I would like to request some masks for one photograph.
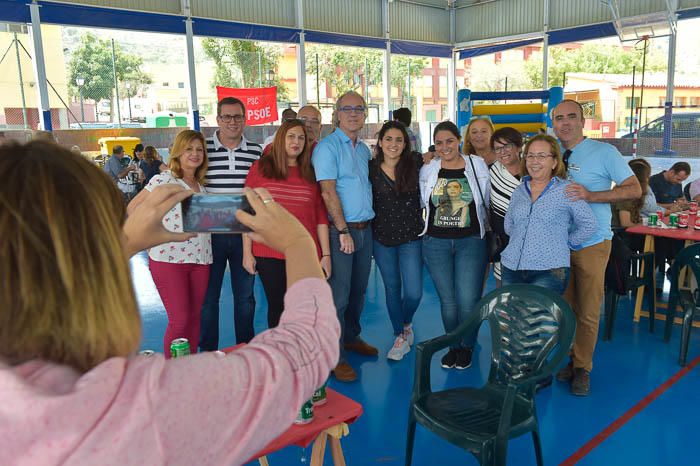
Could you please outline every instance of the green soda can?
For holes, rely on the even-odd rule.
[[[298,414],[296,419],[294,420],[294,424],[300,425],[304,425],[312,422],[314,417],[313,412],[313,403],[311,399],[303,404]]]
[[[658,220],[658,214],[656,213],[650,213],[648,217],[648,226],[652,227],[657,226]]]
[[[678,214],[676,213],[671,213],[669,217],[669,226],[674,227],[678,227]]]
[[[190,354],[190,346],[188,340],[185,338],[177,338],[172,341],[170,347],[171,357],[174,358],[182,357]]]
[[[148,357],[152,356],[156,353],[152,350],[144,350],[137,353],[140,355]]]
[[[319,406],[323,405],[327,403],[327,394],[326,390],[327,382],[323,382],[325,383],[313,393],[312,400],[314,406]]]

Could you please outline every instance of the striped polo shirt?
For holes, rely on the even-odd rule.
[[[242,193],[247,175],[253,163],[261,157],[262,147],[258,144],[249,141],[243,136],[239,146],[232,150],[222,145],[218,138],[218,130],[212,138],[207,139],[208,170],[206,175],[207,183],[206,189],[208,193],[223,194],[237,194]]]

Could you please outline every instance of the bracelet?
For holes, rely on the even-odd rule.
[[[330,257],[330,254],[325,254],[323,255],[321,256],[323,257]]]

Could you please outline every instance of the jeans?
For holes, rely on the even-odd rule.
[[[368,283],[371,263],[372,247],[372,232],[370,227],[362,229],[349,228],[349,231],[354,242],[355,250],[353,254],[346,254],[340,251],[340,242],[338,230],[331,225],[330,232],[331,260],[333,269],[329,281],[341,328],[340,343],[340,357],[339,362],[346,362],[346,354],[344,348],[344,343],[351,343],[357,340],[361,332],[360,317],[364,306],[365,294]]]
[[[452,332],[475,312],[474,306],[481,297],[487,261],[486,244],[485,240],[476,235],[459,239],[445,239],[432,237],[426,235],[423,239],[423,257],[438,294],[441,305],[441,311],[443,323],[446,333]],[[461,344],[453,345],[454,349],[461,347],[473,348],[478,334],[478,328],[469,334],[464,336]]]
[[[255,301],[253,292],[255,276],[248,273],[242,266],[242,235],[228,234],[212,234],[212,242],[213,262],[210,269],[210,275],[205,300],[202,307],[201,324],[201,332],[199,346],[202,351],[213,351],[218,349],[219,339],[219,306],[222,283],[227,263],[229,264],[231,284],[234,300],[234,320],[236,343],[247,343],[254,337],[254,325]]]
[[[563,294],[567,286],[570,272],[570,268],[566,267],[544,270],[519,270],[515,271],[503,266],[502,269],[502,277],[503,285],[518,284],[528,284],[540,286],[548,289],[558,294]]]
[[[422,240],[418,239],[396,246],[388,247],[375,240],[373,244],[373,254],[384,283],[387,307],[395,336],[402,333],[404,324],[410,324],[422,297]]]

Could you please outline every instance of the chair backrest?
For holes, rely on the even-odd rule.
[[[489,382],[506,385],[533,376],[540,378],[550,375],[569,353],[573,340],[576,325],[574,313],[561,296],[545,288],[531,285],[510,285],[493,291],[480,300],[476,305],[483,320],[489,320],[492,338],[492,352]]]
[[[700,242],[686,247],[677,254],[674,260],[670,273],[671,286],[677,290],[679,273],[682,268],[686,266],[690,267],[697,280],[700,280]]]

